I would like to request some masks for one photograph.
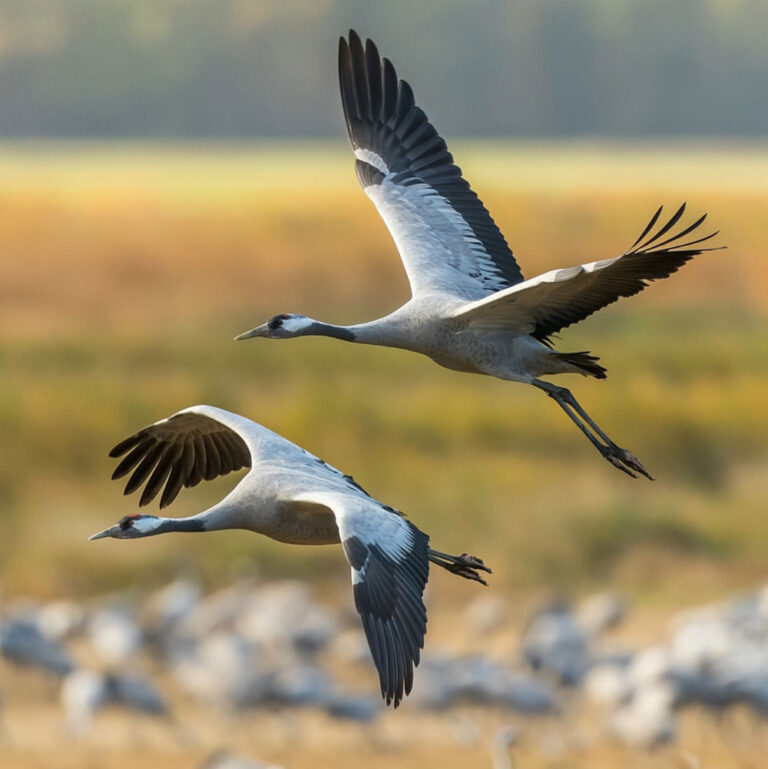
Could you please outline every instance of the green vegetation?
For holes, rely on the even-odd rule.
[[[573,589],[606,582],[667,601],[717,593],[763,577],[768,554],[767,482],[768,434],[765,224],[768,176],[738,182],[743,155],[702,150],[633,152],[631,146],[588,152],[607,173],[587,176],[583,190],[576,182],[585,147],[551,150],[562,161],[536,178],[534,158],[548,156],[545,146],[460,146],[457,155],[517,252],[526,273],[614,254],[630,244],[659,200],[673,206],[687,196],[692,216],[705,209],[729,250],[703,256],[672,279],[563,333],[559,347],[595,351],[610,371],[605,383],[572,378],[569,383],[590,412],[624,445],[636,452],[659,479],[654,483],[626,479],[603,462],[556,407],[540,394],[521,386],[450,372],[409,353],[348,346],[329,340],[231,343],[233,336],[278,311],[299,311],[337,321],[364,319],[397,305],[407,290],[395,252],[374,210],[356,186],[347,155],[292,147],[175,150],[137,146],[120,148],[12,147],[0,152],[3,205],[0,209],[0,499],[2,582],[7,592],[84,593],[129,582],[154,583],[181,567],[200,568],[215,583],[250,565],[284,575],[320,570],[339,581],[347,579],[333,548],[301,553],[239,533],[127,543],[86,543],[88,534],[136,508],[109,479],[113,465],[106,451],[129,432],[187,405],[206,401],[256,418],[347,471],[375,495],[405,510],[442,548],[477,552],[496,568],[498,585]],[[191,514],[213,501],[231,479],[182,493],[170,514]],[[323,189],[319,174],[306,176],[305,160],[328,172],[331,182]],[[644,170],[637,189],[626,179],[627,161]],[[752,160],[764,169],[768,156],[752,149]],[[714,167],[728,184],[706,175]],[[671,185],[661,184],[671,166]]]

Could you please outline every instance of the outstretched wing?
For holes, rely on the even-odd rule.
[[[379,674],[382,697],[396,707],[412,688],[414,667],[418,665],[426,631],[426,611],[422,597],[428,577],[428,537],[407,520],[373,500],[351,494],[320,491],[298,495],[295,500],[325,505],[334,513],[345,555],[351,567],[355,606],[360,615],[371,653]]]
[[[111,477],[116,480],[132,473],[125,488],[125,494],[130,494],[147,481],[139,502],[141,506],[147,505],[164,487],[160,503],[162,509],[175,499],[182,487],[193,487],[203,480],[209,480],[252,465],[260,441],[273,433],[244,417],[210,406],[196,406],[177,413],[145,428],[121,442],[110,451],[110,457],[117,458],[125,455]]]
[[[507,243],[488,212],[462,176],[443,140],[414,101],[412,89],[407,82],[398,79],[390,60],[381,59],[374,43],[367,39],[364,49],[358,34],[350,30],[349,43],[342,37],[339,44],[339,74],[342,102],[349,136],[356,158],[356,173],[361,184],[384,220],[398,248],[414,295],[438,291],[474,300],[524,280],[522,274]]]
[[[651,281],[668,277],[694,256],[718,248],[702,248],[700,244],[714,237],[718,232],[690,240],[685,239],[705,221],[706,214],[676,234],[666,237],[684,214],[684,203],[667,222],[654,233],[649,235],[659,218],[663,208],[658,209],[643,232],[627,252],[614,258],[547,272],[490,297],[476,301],[459,309],[453,317],[467,320],[471,327],[517,331],[522,334],[529,334],[544,342],[561,329],[578,322],[622,297],[634,295],[646,287]]]

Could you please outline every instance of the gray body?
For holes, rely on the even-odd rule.
[[[411,286],[412,298],[397,311],[379,320],[352,326],[336,326],[299,315],[280,315],[236,338],[265,337],[279,339],[318,334],[353,342],[402,348],[423,354],[446,368],[535,385],[554,399],[605,458],[628,475],[650,475],[634,455],[618,446],[593,422],[568,390],[540,380],[542,376],[571,373],[605,379],[605,369],[587,352],[561,353],[552,348],[552,335],[613,302],[641,291],[650,281],[668,276],[695,255],[707,249],[696,246],[711,236],[686,241],[686,237],[702,223],[704,216],[672,236],[668,235],[684,213],[684,204],[668,221],[654,230],[661,208],[633,245],[620,256],[548,272],[527,281],[497,225],[461,174],[443,140],[417,105],[410,84],[398,78],[390,61],[381,58],[372,40],[364,45],[353,30],[339,45],[339,80],[347,130],[354,151],[357,179],[379,212],[395,242]]]
[[[489,330],[476,328],[465,318],[452,316],[467,303],[450,295],[436,293],[411,298],[407,303],[391,314],[373,322],[346,327],[354,336],[355,342],[400,348],[424,354],[438,364],[451,370],[487,375],[506,380],[529,383],[538,376],[562,373],[580,373],[577,368],[561,360],[553,350],[530,336],[506,329]]]
[[[480,560],[467,555],[451,556],[428,548],[428,537],[396,510],[371,497],[349,476],[272,431],[241,416],[210,406],[201,405],[186,409],[141,430],[114,447],[110,456],[123,457],[112,477],[129,476],[126,494],[144,486],[139,504],[146,505],[162,491],[160,507],[171,504],[182,488],[243,468],[250,469],[230,493],[213,507],[196,515],[178,519],[147,515],[125,516],[118,524],[93,535],[92,539],[107,538],[132,539],[172,532],[202,532],[229,529],[244,529],[281,542],[300,545],[340,544],[350,565],[355,600],[379,675],[383,698],[396,706],[410,690],[426,631],[426,611],[422,598],[431,562],[461,576],[483,582],[477,570],[489,571]]]

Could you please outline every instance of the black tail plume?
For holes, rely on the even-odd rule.
[[[583,375],[590,376],[600,379],[605,379],[607,375],[606,369],[598,363],[599,358],[586,351],[566,353],[556,353],[557,357],[561,360],[578,368]]]

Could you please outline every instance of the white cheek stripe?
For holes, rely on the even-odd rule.
[[[296,332],[311,325],[311,321],[306,318],[303,317],[299,318],[289,318],[282,321],[282,328],[291,332]]]
[[[368,149],[363,148],[359,149],[355,149],[354,152],[355,157],[360,160],[367,163],[386,175],[389,173],[389,169],[383,159],[376,153]]]
[[[148,533],[158,528],[162,521],[157,518],[141,518],[134,521],[133,528],[143,533]]]

